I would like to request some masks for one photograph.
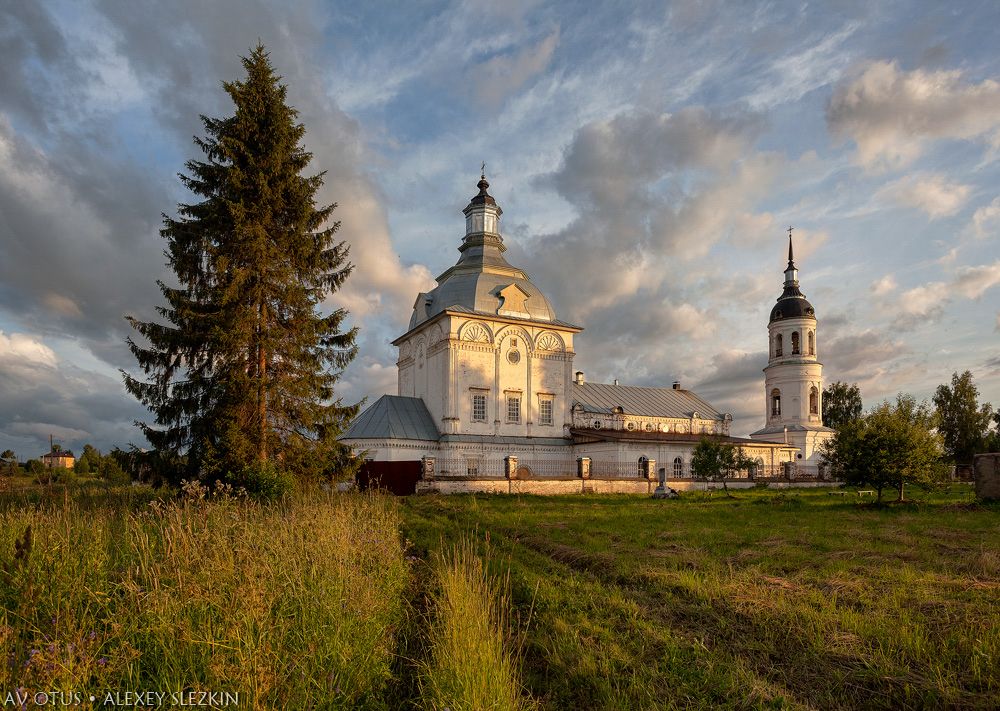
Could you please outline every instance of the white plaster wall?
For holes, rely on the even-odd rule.
[[[809,318],[796,318],[777,321],[769,325],[769,362],[765,370],[765,421],[768,426],[790,424],[821,425],[823,379],[822,374],[822,365],[818,360],[819,349],[816,320]],[[777,388],[781,394],[781,415],[778,419],[771,416],[771,392]],[[811,415],[809,411],[809,396],[811,387],[817,388],[817,414]],[[800,354],[792,355],[792,334],[797,331],[801,334]],[[780,333],[783,339],[783,353],[781,357],[775,356],[775,337]],[[815,334],[815,351],[812,355],[808,351],[808,332]]]
[[[573,351],[567,349],[567,344],[572,344],[572,333],[533,323],[512,324],[481,317],[474,318],[455,317],[450,330],[448,383],[453,401],[450,417],[455,417],[455,427],[452,431],[465,434],[512,436],[563,437],[569,407],[566,394],[572,366]],[[485,391],[487,398],[487,422],[472,422],[472,393]],[[519,394],[521,399],[520,422],[507,422],[507,397],[509,393]],[[553,400],[553,416],[551,425],[542,425],[539,416],[540,393]],[[555,346],[554,350],[539,350],[536,340],[543,336],[545,346]],[[508,355],[515,350],[520,358],[513,363]]]
[[[378,461],[415,461],[420,460],[425,456],[437,457],[438,445],[437,441],[407,440],[362,440],[342,440],[350,447],[355,455]]]

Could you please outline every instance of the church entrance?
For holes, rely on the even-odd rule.
[[[382,489],[399,496],[414,494],[416,490],[416,484],[421,474],[421,461],[365,461],[358,473],[356,479],[359,490],[364,491],[371,489]]]

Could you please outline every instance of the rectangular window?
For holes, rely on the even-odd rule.
[[[553,424],[553,400],[546,398],[539,401],[539,412],[540,424],[549,426]]]
[[[507,423],[520,423],[521,417],[521,396],[518,394],[507,394]]]
[[[472,421],[477,422],[486,422],[486,393],[474,393],[472,396]]]
[[[479,459],[467,459],[467,475],[471,477],[472,476],[478,476],[479,470]]]

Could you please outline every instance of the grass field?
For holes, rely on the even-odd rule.
[[[1000,507],[975,505],[967,488],[927,495],[918,503],[880,508],[826,491],[740,491],[734,499],[692,491],[676,501],[617,496],[534,497],[472,496],[393,498],[313,492],[267,506],[240,499],[181,502],[144,489],[85,486],[0,493],[0,691],[238,690],[241,708],[608,709],[715,708],[1000,708]]]
[[[268,506],[237,499],[214,501],[161,501],[148,489],[86,487],[9,493],[0,499],[0,615],[0,688],[5,694],[16,690],[79,693],[101,699],[107,691],[237,692],[241,708],[388,707],[385,692],[395,672],[397,632],[405,618],[409,569],[399,542],[399,509],[392,500],[375,497],[348,497],[314,492]]]
[[[509,576],[514,617],[524,624],[522,676],[527,692],[544,708],[857,708],[1000,707],[1000,509],[970,506],[971,493],[964,489],[907,506],[878,509],[822,491],[740,492],[736,499],[692,493],[673,501],[618,497],[411,497],[403,502],[405,530],[415,550],[425,552],[468,532],[492,549],[492,565]]]

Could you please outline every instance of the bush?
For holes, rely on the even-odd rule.
[[[61,467],[55,468],[50,468],[45,466],[39,460],[37,468],[29,469],[34,475],[34,482],[43,485],[59,483],[60,484],[71,484],[75,483],[77,479],[76,474],[73,469]]]
[[[228,483],[238,488],[242,487],[252,497],[262,501],[271,501],[279,499],[293,492],[295,482],[291,474],[273,462],[268,461],[244,466],[240,471],[231,474],[227,477]]]
[[[125,485],[130,483],[131,479],[127,472],[125,472],[114,457],[108,455],[100,458],[99,473],[100,478],[111,484],[120,485]]]

